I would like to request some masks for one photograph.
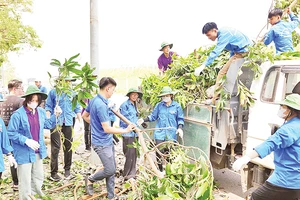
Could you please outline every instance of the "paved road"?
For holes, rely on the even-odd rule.
[[[239,174],[227,169],[222,169],[220,170],[214,169],[213,174],[214,172],[214,176],[215,182],[217,182],[219,186],[220,191],[215,193],[215,199],[218,200],[243,200],[243,194],[241,185],[240,180],[240,176]]]

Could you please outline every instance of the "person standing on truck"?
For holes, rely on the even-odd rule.
[[[158,63],[159,73],[161,75],[168,69],[171,67],[169,65],[173,62],[172,58],[173,54],[177,55],[176,52],[170,51],[171,48],[172,50],[173,45],[172,43],[164,42],[161,44],[161,48],[158,50],[163,52],[158,59]]]
[[[288,22],[281,20],[282,14],[283,14],[282,10],[278,8],[274,8],[274,9],[270,11],[268,16],[269,22],[272,26],[272,27],[266,35],[265,34],[264,41],[264,45],[269,45],[273,40],[276,48],[276,54],[279,54],[283,52],[294,51],[292,37],[292,33],[298,26],[300,22],[297,16],[292,13],[290,7],[288,7],[287,10],[287,15],[288,13],[291,20],[292,21]]]
[[[217,76],[214,92],[214,95],[212,99],[212,104],[215,104],[215,102],[218,98],[219,95],[217,91],[219,91],[220,87],[220,82],[223,76],[226,75],[230,67],[235,70],[230,74],[236,79],[239,69],[242,65],[244,61],[240,62],[238,67],[234,68],[232,66],[237,63],[237,60],[243,59],[248,53],[249,49],[248,47],[252,44],[251,40],[244,34],[238,30],[233,28],[222,28],[218,29],[217,24],[213,22],[208,22],[203,26],[202,33],[206,35],[209,39],[213,41],[218,40],[216,45],[212,52],[210,52],[209,56],[201,66],[195,69],[194,75],[198,77],[205,67],[210,65],[219,54],[225,49],[230,51],[230,58],[224,66],[222,67]],[[230,93],[233,91],[229,91]],[[228,76],[227,79],[228,81]]]
[[[183,131],[182,129],[184,125],[184,116],[182,108],[179,103],[173,100],[175,92],[169,87],[165,85],[161,91],[161,93],[157,96],[162,98],[161,102],[157,103],[152,112],[149,116],[144,119],[138,119],[137,123],[140,127],[144,122],[151,122],[157,120],[156,127],[157,130],[154,131],[154,137],[156,145],[158,145],[166,141],[177,141],[177,133],[181,139],[183,136]],[[162,161],[159,153],[157,152],[158,164],[160,171],[163,171]],[[166,149],[162,149],[160,153],[166,153]]]
[[[233,165],[232,168],[237,171],[242,169],[250,160],[256,158],[256,157],[263,158],[273,152],[274,152],[274,160],[275,168],[273,172],[266,182],[252,193],[251,200],[293,200],[300,198],[300,136],[299,132],[300,128],[300,94],[289,94],[280,104],[280,108],[277,115],[285,120],[284,124],[272,135],[264,142],[256,147],[244,156],[236,160]]]

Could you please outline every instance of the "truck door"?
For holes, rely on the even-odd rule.
[[[249,116],[246,147],[246,152],[244,154],[251,150],[265,140],[272,134],[273,134],[277,127],[281,126],[284,122],[284,120],[278,117],[277,113],[280,105],[277,103],[285,98],[286,95],[291,94],[296,84],[300,82],[300,61],[280,61],[271,66],[270,63],[265,63],[261,66],[263,70],[263,76],[258,80],[254,81],[251,87],[251,91],[254,92],[256,99],[254,106],[249,109]],[[273,153],[263,159],[257,158],[252,160],[247,173],[253,173],[251,174],[247,174],[247,181],[242,181],[247,183],[247,188],[255,187],[263,183],[269,176],[265,174],[271,173],[274,168],[273,157],[274,159]],[[268,171],[268,173],[264,172]]]

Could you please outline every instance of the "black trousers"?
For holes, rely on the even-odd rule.
[[[16,169],[13,165],[11,168],[10,166],[10,169],[12,177],[13,183],[14,185],[18,185],[18,180],[17,171],[17,167]]]
[[[90,149],[91,147],[91,128],[89,123],[88,123],[84,120],[83,119],[84,125],[84,135],[85,147],[86,149]]]
[[[279,187],[266,181],[265,183],[253,192],[251,196],[251,200],[300,200],[300,189],[291,189]]]
[[[163,171],[163,165],[162,161],[161,156],[157,151],[156,154],[158,166],[160,171]],[[161,146],[158,147],[160,152],[164,154],[168,154],[169,150],[168,148],[164,148]],[[157,145],[161,143],[165,142],[165,140],[159,140],[155,139],[155,144]]]
[[[128,147],[127,145],[131,145],[135,142],[139,140],[138,139],[137,137],[123,137],[123,152],[125,156],[126,160],[125,159],[124,170],[123,175],[125,180],[127,180],[131,178],[135,178],[136,174],[136,167],[137,153],[137,149],[132,147]]]
[[[73,126],[65,126],[64,123],[61,129],[63,142],[64,162],[64,169],[66,170],[70,170],[72,162],[72,152],[71,148],[73,140],[72,133]],[[51,175],[57,174],[58,170],[58,157],[60,149],[61,142],[59,133],[57,130],[55,133],[53,128],[51,131]]]

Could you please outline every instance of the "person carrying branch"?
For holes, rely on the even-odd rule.
[[[266,182],[252,193],[251,200],[293,200],[300,199],[300,132],[299,134],[300,127],[300,94],[289,94],[284,100],[280,102],[280,108],[278,112],[279,117],[285,120],[284,124],[272,135],[261,144],[257,146],[252,150],[251,150],[244,156],[236,160],[233,164],[232,168],[236,171],[240,170],[251,160],[258,157],[261,159],[274,152],[274,160],[275,168],[273,172]]]
[[[249,50],[248,46],[252,45],[252,41],[244,34],[238,30],[233,28],[228,28],[226,27],[218,29],[217,24],[213,22],[209,22],[203,26],[202,33],[206,35],[209,39],[213,41],[217,40],[217,43],[215,47],[203,64],[199,67],[195,69],[194,75],[198,77],[205,67],[210,65],[221,52],[225,49],[230,51],[230,58],[227,62],[221,69],[218,74],[216,80],[213,99],[212,100],[212,104],[215,104],[215,102],[218,98],[219,94],[218,92],[220,88],[220,81],[222,80],[223,76],[227,75],[229,68],[231,71],[230,77],[234,77],[232,81],[229,77],[226,77],[227,81],[231,80],[231,85],[235,86],[234,85],[238,74],[239,69],[242,65],[244,61],[243,58],[247,55]],[[232,90],[227,92],[232,93]]]
[[[157,121],[155,128],[157,128],[154,133],[154,137],[156,145],[158,145],[166,141],[177,141],[177,134],[181,139],[183,136],[183,131],[182,129],[184,125],[184,117],[182,108],[179,103],[173,100],[175,93],[169,86],[164,86],[161,92],[158,96],[163,100],[156,104],[152,112],[149,116],[144,119],[140,118],[137,123],[140,127],[144,122],[148,122]],[[161,155],[157,152],[158,164],[160,171],[163,171],[163,166],[161,158]],[[167,149],[163,148],[164,149],[160,149],[161,153],[167,153]]]
[[[275,8],[269,12],[268,16],[269,22],[272,26],[272,27],[264,37],[264,45],[268,45],[273,41],[275,45],[276,50],[276,54],[279,54],[283,52],[294,51],[292,37],[292,32],[298,27],[300,22],[297,16],[292,13],[290,7],[287,8],[287,13],[289,16],[291,21],[289,22],[283,21],[281,18],[283,14],[282,10],[278,8]]]
[[[106,178],[107,198],[109,199],[113,199],[117,198],[114,191],[115,181],[116,164],[115,159],[115,151],[113,141],[113,134],[122,134],[132,132],[136,125],[132,124],[128,125],[125,129],[121,128],[116,128],[111,126],[111,120],[109,114],[108,99],[114,94],[115,88],[117,84],[113,78],[109,77],[104,77],[99,81],[99,86],[100,90],[98,95],[92,99],[86,108],[82,116],[84,120],[91,124],[92,143],[92,147],[99,157],[103,165],[104,169],[97,171],[93,174],[85,177],[85,181],[86,193],[91,196],[92,196],[94,192],[93,187],[93,183]]]
[[[60,106],[62,110],[62,114],[58,118],[57,123],[60,127],[64,139],[63,141],[64,163],[64,171],[65,169],[64,175],[65,179],[71,179],[71,173],[70,173],[72,162],[72,156],[73,152],[71,147],[72,147],[73,138],[74,118],[76,114],[79,121],[80,129],[82,130],[83,123],[82,123],[81,111],[81,107],[77,101],[75,108],[72,108],[72,100],[73,96],[71,94],[67,94],[63,92],[60,96],[57,93],[56,89],[51,89],[46,100],[45,109],[48,117],[54,114],[54,110],[58,101],[58,106]],[[62,179],[58,174],[58,157],[61,146],[61,138],[60,133],[56,128],[51,130],[51,165],[50,163],[51,173],[49,179],[53,181],[58,181]],[[64,79],[66,83],[71,84],[71,81],[75,81],[75,79],[70,77],[65,77]]]

